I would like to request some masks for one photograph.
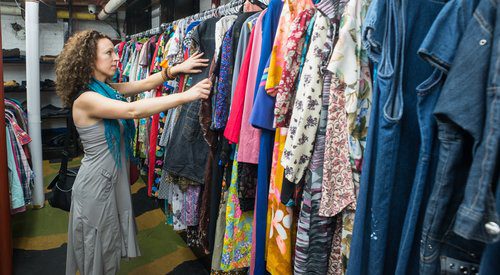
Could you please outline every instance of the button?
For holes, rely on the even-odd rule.
[[[459,269],[462,274],[468,274],[468,268],[464,266],[460,266],[460,268]]]
[[[479,42],[480,45],[483,46],[487,43],[487,40],[485,39],[481,39]]]
[[[496,235],[500,234],[500,227],[497,223],[493,222],[489,222],[485,224],[485,228],[488,234],[492,235]]]
[[[453,269],[455,265],[452,263],[449,264],[450,269]]]

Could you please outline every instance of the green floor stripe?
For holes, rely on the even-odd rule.
[[[171,226],[165,224],[161,224],[156,227],[151,229],[140,231],[138,234],[138,240],[142,256],[140,257],[129,260],[122,260],[120,274],[126,274],[136,268],[149,263],[159,258],[175,251],[180,247],[186,247],[185,243],[178,234],[174,232]]]
[[[29,210],[23,213],[18,214],[12,219],[13,237],[29,237],[44,236],[54,234],[66,233],[68,226],[68,213],[62,210],[54,208],[47,204],[43,209]]]

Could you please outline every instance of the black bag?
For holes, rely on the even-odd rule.
[[[68,121],[68,128],[65,141],[64,149],[62,153],[61,166],[58,174],[52,181],[47,188],[52,190],[52,195],[49,196],[48,201],[52,207],[61,209],[66,211],[70,211],[71,203],[71,197],[73,184],[76,178],[78,172],[78,168],[67,169],[69,154],[69,147],[71,130],[73,126],[73,122],[70,110],[70,115]]]

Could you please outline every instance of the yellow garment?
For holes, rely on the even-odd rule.
[[[294,1],[290,0],[285,0],[278,25],[272,50],[270,63],[268,71],[268,76],[265,87],[268,94],[274,96],[276,95],[274,89],[279,84],[283,69],[284,61],[284,57],[286,53],[286,42],[289,36],[292,23],[298,14],[307,8],[314,7],[312,0],[298,0]]]
[[[287,128],[278,128],[276,132],[273,154],[273,158],[270,182],[268,202],[267,229],[266,253],[267,271],[273,274],[293,274],[292,269],[293,265],[292,260],[293,245],[295,242],[295,234],[292,228],[293,218],[293,208],[287,207],[281,203],[280,194],[284,176],[284,169],[281,164],[281,156],[283,152],[287,134]]]

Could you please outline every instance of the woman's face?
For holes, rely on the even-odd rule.
[[[95,64],[94,74],[96,78],[110,78],[114,75],[117,68],[118,63],[119,59],[116,53],[115,53],[113,44],[110,40],[106,38],[98,39],[97,48],[97,52]]]

